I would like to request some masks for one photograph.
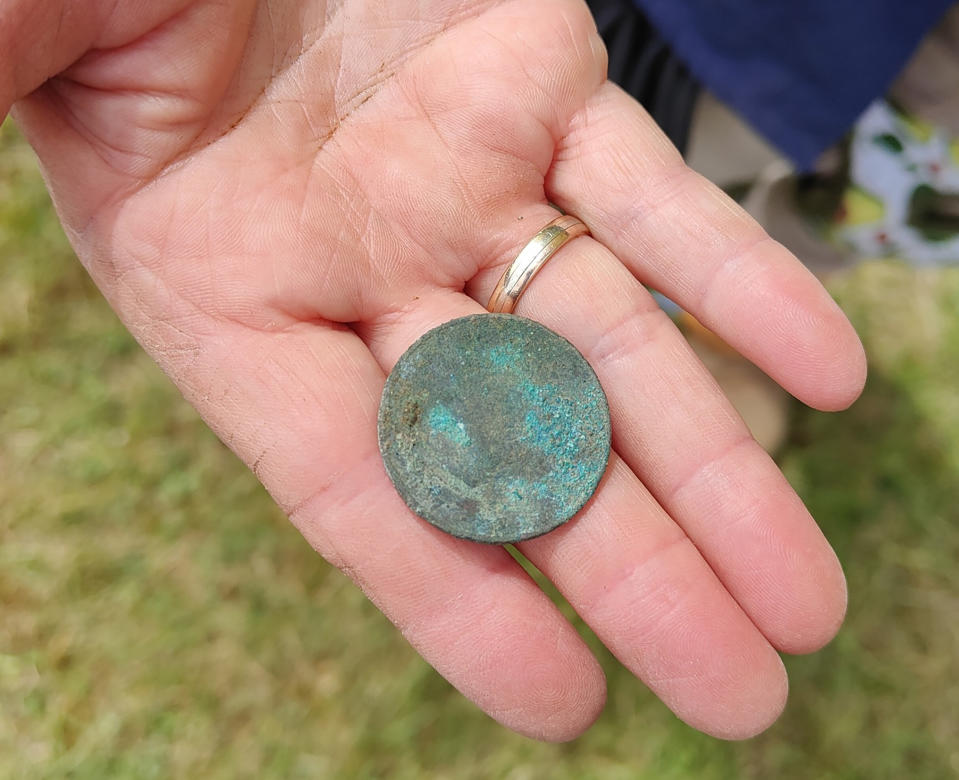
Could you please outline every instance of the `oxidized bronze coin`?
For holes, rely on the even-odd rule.
[[[417,515],[454,536],[489,543],[515,542],[544,534],[570,519],[593,494],[606,468],[610,450],[610,422],[607,400],[597,377],[583,356],[566,340],[541,325],[524,318],[503,314],[480,314],[453,320],[426,333],[403,354],[387,380],[381,401],[378,423],[379,445],[387,471],[400,495]]]

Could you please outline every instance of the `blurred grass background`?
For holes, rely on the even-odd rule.
[[[681,724],[590,638],[609,675],[609,704],[593,730],[569,745],[542,745],[511,734],[479,713],[421,661],[359,592],[311,551],[240,463],[219,443],[121,327],[73,257],[59,227],[28,149],[9,122],[0,129],[0,687],[0,777],[405,778],[947,778],[959,772],[959,271],[919,273],[895,264],[867,265],[832,283],[834,292],[859,327],[871,357],[872,377],[862,400],[849,412],[827,416],[797,406],[781,464],[820,521],[847,568],[851,596],[848,622],[835,643],[814,656],[787,659],[793,689],[786,714],[767,734],[740,745],[714,741]]]

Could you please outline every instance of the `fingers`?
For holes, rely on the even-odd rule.
[[[520,301],[516,312],[541,322],[570,340],[589,360],[605,388],[610,403],[614,447],[665,510],[680,525],[732,595],[774,646],[791,653],[815,650],[834,636],[845,614],[845,583],[838,561],[810,515],[774,463],[749,434],[745,426],[676,328],[632,275],[606,248],[587,237],[573,240],[544,267]],[[499,265],[478,276],[468,289],[479,300],[485,300],[503,267]]]
[[[841,409],[857,398],[865,379],[865,359],[860,343],[849,322],[814,277],[724,194],[684,166],[679,155],[639,105],[609,82],[594,95],[573,122],[569,135],[561,142],[547,184],[547,195],[558,205],[584,219],[596,237],[629,267],[637,278],[674,299],[804,402],[822,409]]]
[[[96,43],[115,46],[140,36],[180,11],[190,0],[169,0],[165,2],[118,3],[114,0],[88,0],[84,2],[53,0],[38,3],[33,0],[10,0],[4,3],[3,15],[0,19],[0,45],[5,53],[0,69],[0,119],[4,118],[12,102],[31,92],[83,54],[88,48]]]
[[[148,13],[136,12],[134,2],[112,3],[111,24],[98,24],[92,49],[19,103],[13,111],[47,169],[61,215],[67,221],[86,225],[104,202],[142,186],[191,145],[207,143],[219,130],[221,103],[230,86],[236,64],[244,57],[255,0],[224,3],[213,0],[171,0],[151,4]],[[161,7],[169,14],[153,20],[156,28],[141,27]]]
[[[721,584],[689,539],[657,504],[626,465],[614,455],[609,468],[594,497],[575,518],[559,530],[520,546],[525,555],[552,581],[623,664],[643,679],[681,718],[697,728],[721,737],[738,738],[757,733],[771,723],[783,708],[787,682],[779,657]],[[424,332],[452,318],[484,310],[477,303],[456,292],[440,289],[423,293],[402,310],[359,330],[384,368],[390,368],[410,344]]]
[[[148,273],[141,278],[128,274],[123,288],[108,290],[115,307],[133,313],[126,296],[135,296],[151,317],[127,316],[132,331],[165,368],[215,431],[253,470],[314,548],[351,577],[399,629],[415,649],[456,687],[502,724],[537,739],[567,740],[581,733],[601,711],[605,696],[603,672],[574,629],[504,549],[468,543],[443,534],[411,514],[394,491],[384,471],[376,443],[376,416],[384,375],[362,343],[349,328],[305,323],[273,333],[195,318],[188,311],[169,311],[168,291]]]
[[[785,705],[788,681],[780,658],[722,586],[689,538],[674,524],[618,457],[613,456],[605,481],[585,512],[576,520],[547,535],[521,544],[519,549],[553,581],[618,659],[645,682],[685,723],[719,738],[740,739],[756,735],[776,720]]]

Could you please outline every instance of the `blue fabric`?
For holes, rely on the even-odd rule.
[[[808,171],[818,154],[841,137],[870,102],[886,90],[926,32],[934,25],[954,0],[635,0],[694,74],[717,97],[741,114],[751,125],[803,169]]]

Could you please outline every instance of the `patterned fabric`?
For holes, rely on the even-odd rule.
[[[862,257],[898,257],[918,266],[959,262],[959,137],[945,129],[921,121],[895,108],[887,100],[878,100],[864,113],[853,129],[849,150],[849,181],[829,232],[832,240]]]

